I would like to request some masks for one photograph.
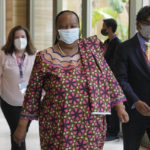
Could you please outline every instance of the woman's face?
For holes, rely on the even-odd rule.
[[[24,30],[17,30],[14,35],[14,42],[15,50],[20,50],[24,51],[26,49],[27,43],[27,39],[26,34]]]
[[[72,13],[67,12],[63,13],[63,14],[59,16],[57,23],[56,30],[57,28],[57,38],[59,39],[59,43],[63,44],[63,45],[72,47],[76,46],[79,38],[79,23],[77,17]]]
[[[65,13],[60,16],[59,17],[58,21],[57,22],[57,30],[60,29],[68,29],[75,28],[79,28],[79,24],[77,18],[74,14],[70,13],[66,13],[68,12]]]
[[[27,38],[26,35],[25,31],[23,30],[18,30],[15,32],[14,39],[14,40],[20,38]]]

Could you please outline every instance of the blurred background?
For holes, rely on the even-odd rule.
[[[1,34],[3,41],[1,41],[0,46],[2,46],[7,37],[8,34],[11,28],[16,25],[23,25],[29,29],[33,39],[36,46],[39,50],[46,48],[52,45],[55,36],[54,21],[56,15],[59,11],[68,9],[75,11],[79,15],[81,23],[81,36],[97,35],[103,42],[105,37],[101,36],[100,32],[102,25],[102,20],[105,18],[112,18],[116,19],[118,24],[118,28],[117,33],[120,39],[123,41],[127,39],[129,35],[129,10],[130,4],[129,0],[72,0],[34,0],[0,0],[2,9],[3,10],[1,19],[3,22],[3,24],[1,23],[3,35]]]

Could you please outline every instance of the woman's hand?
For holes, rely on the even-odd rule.
[[[26,134],[26,129],[28,122],[28,120],[26,120],[20,119],[17,127],[13,135],[13,139],[18,145],[20,147],[22,142],[25,140]]]
[[[119,104],[116,105],[116,110],[119,118],[122,123],[127,123],[129,121],[129,117],[127,111],[126,113],[125,106],[124,105],[119,103]]]

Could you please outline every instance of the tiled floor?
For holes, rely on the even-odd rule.
[[[39,137],[38,126],[38,122],[36,121],[32,121],[31,125],[29,129],[26,141],[27,142],[26,146],[27,144],[27,150],[40,150]],[[9,133],[9,129],[7,124],[1,111],[1,108],[0,111],[0,150],[10,150],[10,144]],[[119,140],[111,142],[106,142],[104,146],[104,150],[123,150],[123,142],[121,138]],[[143,147],[141,147],[140,150],[149,150]]]

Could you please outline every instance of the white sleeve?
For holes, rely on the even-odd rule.
[[[3,67],[4,53],[1,49],[0,51],[0,96],[1,94],[1,88],[2,90],[1,83],[1,79],[3,71],[2,69]]]

